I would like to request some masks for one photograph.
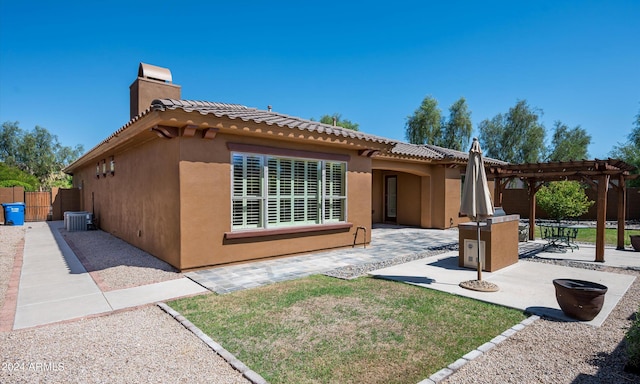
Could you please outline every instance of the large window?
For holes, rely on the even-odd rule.
[[[346,218],[346,163],[337,161],[315,160],[240,153],[232,153],[232,229],[246,229],[271,228],[344,222]]]

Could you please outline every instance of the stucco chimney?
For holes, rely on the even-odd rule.
[[[130,120],[150,107],[152,101],[155,99],[169,98],[174,99],[181,99],[181,86],[172,83],[172,77],[169,69],[143,63],[140,63],[138,71],[138,78],[130,85]]]

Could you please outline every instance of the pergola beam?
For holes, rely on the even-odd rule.
[[[537,171],[523,172],[499,172],[496,177],[506,178],[504,177],[525,179],[528,178],[542,178],[547,179],[556,178],[560,179],[573,178],[571,177],[578,178],[585,176],[591,176],[589,177],[598,176],[604,174],[613,175],[617,175],[621,172],[611,171],[600,171],[578,170],[569,170],[565,171],[559,170],[549,170],[551,171],[535,170]]]
[[[547,181],[575,180],[587,183],[597,192],[596,206],[597,212],[596,239],[596,253],[595,261],[604,262],[605,229],[607,206],[607,195],[610,183],[617,192],[618,201],[617,212],[617,245],[618,249],[624,249],[624,232],[626,205],[626,194],[625,181],[638,177],[629,173],[635,170],[635,167],[620,160],[614,159],[600,160],[596,159],[577,161],[540,163],[510,164],[489,167],[489,175],[494,178],[495,186],[495,200],[502,203],[502,193],[504,186],[510,179],[518,178],[528,183],[529,207],[529,239],[533,240],[535,236],[536,193],[542,184]],[[612,181],[617,180],[617,185]]]

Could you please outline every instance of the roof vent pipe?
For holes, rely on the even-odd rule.
[[[336,127],[337,125],[337,118],[335,115],[333,118],[333,126]]]
[[[268,112],[272,112],[272,106],[270,105],[268,105]]]

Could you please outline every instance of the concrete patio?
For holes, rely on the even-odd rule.
[[[387,279],[445,292],[522,310],[529,313],[565,321],[577,321],[565,315],[561,310],[556,300],[554,287],[552,281],[558,278],[566,278],[593,281],[608,287],[602,311],[592,320],[581,322],[595,326],[601,325],[636,278],[630,275],[553,264],[544,262],[521,259],[515,264],[494,272],[482,272],[482,279],[497,285],[501,289],[497,292],[482,292],[465,289],[459,286],[460,282],[477,279],[477,272],[472,269],[458,267],[458,252],[448,252],[444,254],[369,272],[372,277]],[[535,255],[538,259],[574,261],[589,264],[600,265],[604,263],[593,263],[595,248],[586,245],[575,251],[560,254],[543,251]],[[606,248],[606,266],[640,269],[640,256],[629,251],[619,251],[612,248]]]

